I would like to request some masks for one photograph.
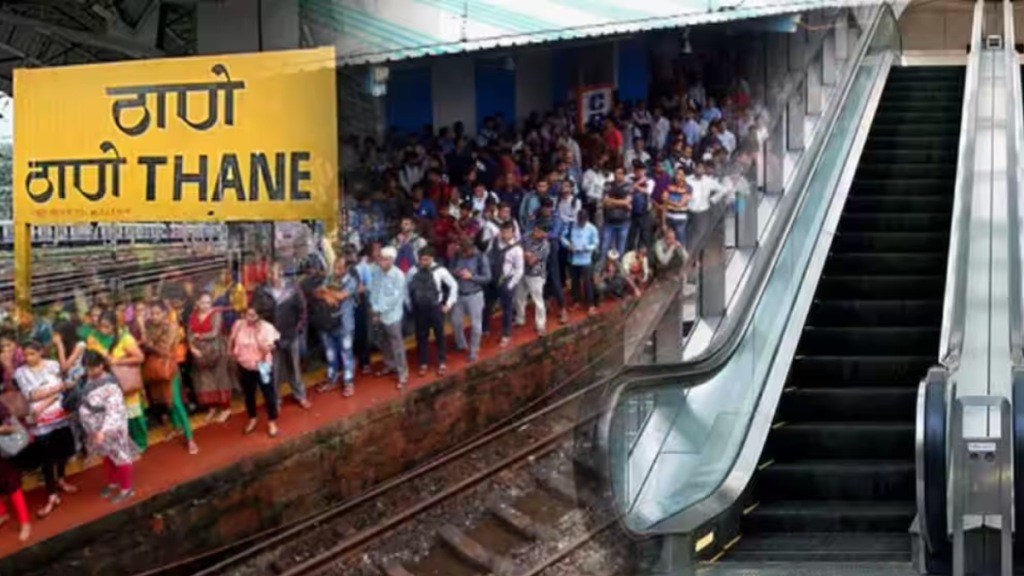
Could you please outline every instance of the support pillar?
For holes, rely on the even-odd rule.
[[[805,91],[802,89],[794,92],[793,96],[788,103],[786,115],[786,138],[787,150],[792,151],[798,151],[803,149],[805,144],[805,136],[804,132],[806,105]]]
[[[680,289],[661,318],[654,332],[654,360],[656,364],[679,363],[682,359],[683,349],[684,291]]]
[[[805,86],[806,90],[806,114],[812,116],[819,116],[823,111],[825,100],[824,95],[822,73],[822,58],[820,54],[812,59],[807,69]]]
[[[832,29],[826,36],[823,42],[821,54],[822,54],[821,68],[822,72],[822,84],[825,86],[833,86],[837,84],[839,77],[839,69],[836,52],[837,50],[836,31]],[[846,18],[840,18],[842,22]]]
[[[835,56],[837,60],[844,61],[848,59],[850,43],[849,39],[850,33],[848,25],[848,18],[845,12],[835,23],[834,31]]]
[[[653,565],[649,569],[642,571],[645,576],[695,576],[694,544],[690,535],[667,535],[659,537],[660,543],[660,551]]]
[[[765,50],[765,62],[766,106],[770,114],[781,109],[781,97],[788,68],[788,41],[786,35],[780,34],[768,34]]]
[[[700,262],[698,283],[699,303],[698,316],[702,318],[710,318],[723,316],[726,310],[726,272],[727,256],[725,242],[725,219],[714,209],[703,214],[712,219],[713,228],[707,232],[707,242],[700,254]]]
[[[782,194],[785,185],[784,160],[786,149],[785,141],[787,120],[784,116],[775,123],[767,139],[762,145],[762,156],[764,160],[764,175],[763,190],[769,194]]]
[[[19,312],[31,310],[31,286],[32,264],[32,225],[15,220],[14,227],[14,282],[16,307]]]
[[[802,71],[805,67],[807,47],[807,35],[806,30],[799,27],[795,33],[785,35],[788,43],[788,62],[790,71]]]
[[[758,242],[758,212],[759,202],[748,193],[742,193],[737,195],[736,202],[736,247],[742,249],[756,247]]]

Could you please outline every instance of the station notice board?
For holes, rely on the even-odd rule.
[[[31,225],[94,222],[196,222],[325,220],[336,226],[339,201],[335,50],[331,47],[321,49],[164,59],[15,71],[14,219],[23,236]],[[27,274],[31,247],[16,247],[17,275]]]

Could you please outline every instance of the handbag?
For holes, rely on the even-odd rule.
[[[178,369],[178,365],[173,357],[167,357],[156,354],[150,354],[146,358],[143,364],[142,371],[142,376],[145,381],[152,383],[170,383],[174,378]]]
[[[22,452],[28,445],[30,441],[30,437],[24,426],[16,418],[11,418],[6,421],[8,425],[13,426],[14,430],[8,434],[0,434],[0,455],[7,459],[15,456]]]
[[[27,417],[29,413],[29,406],[27,401],[19,391],[15,390],[10,390],[0,394],[0,403],[4,404],[7,410],[12,417],[17,418]]]
[[[111,373],[117,380],[120,385],[122,392],[126,395],[134,393],[142,389],[143,385],[142,376],[138,366],[116,365],[111,367]]]

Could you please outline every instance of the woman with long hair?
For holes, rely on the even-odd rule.
[[[95,328],[88,335],[86,341],[87,348],[101,355],[107,362],[112,371],[120,367],[126,370],[138,370],[144,360],[144,355],[136,340],[128,329],[118,329],[115,313],[107,311],[101,315]],[[148,427],[144,410],[143,390],[139,389],[124,395],[129,421],[129,432],[139,449],[144,452],[148,446]]]
[[[151,305],[143,343],[147,355],[167,360],[174,359],[182,336],[180,327],[174,319],[170,317],[168,308],[164,303],[159,301]],[[168,406],[172,427],[185,435],[187,448],[190,454],[197,454],[199,450],[194,440],[193,432],[182,397],[181,370],[173,369],[169,381],[149,382],[152,399]]]
[[[223,329],[224,317],[220,309],[214,306],[213,300],[210,294],[204,293],[197,301],[188,326],[188,339],[193,361],[193,379],[199,403],[208,408],[207,422],[214,421],[223,424],[231,415],[231,401],[235,378],[230,368]]]
[[[30,449],[30,460],[41,468],[48,499],[47,504],[38,511],[38,516],[43,519],[62,503],[60,492],[71,494],[77,492],[77,488],[65,480],[67,461],[75,454],[75,443],[71,427],[70,415],[62,407],[63,392],[69,388],[61,378],[61,368],[57,361],[43,359],[43,344],[33,341],[22,345],[26,363],[16,371],[14,376],[17,386],[29,404],[29,410],[32,423],[29,430],[34,439]]]
[[[118,381],[109,371],[104,357],[90,349],[84,354],[83,361],[86,373],[86,381],[81,394],[78,416],[86,435],[86,443],[89,454],[103,459],[107,474],[107,484],[100,496],[116,504],[124,501],[134,496],[133,479],[133,463],[140,453],[130,436],[128,414],[123,393]]]

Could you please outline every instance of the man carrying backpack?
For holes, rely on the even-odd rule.
[[[419,265],[410,269],[408,275],[408,299],[413,315],[420,367],[419,376],[426,376],[429,365],[429,335],[433,332],[438,351],[438,376],[446,376],[446,346],[444,330],[445,317],[455,304],[458,296],[459,285],[449,271],[435,262],[435,253],[433,247],[428,246],[421,250],[419,256]]]
[[[456,349],[467,350],[465,332],[465,318],[467,314],[470,320],[469,363],[476,362],[479,353],[483,322],[484,300],[484,290],[491,284],[492,274],[489,260],[478,250],[472,238],[463,238],[458,252],[451,266],[458,283],[458,295],[452,312],[451,319],[455,335]]]

